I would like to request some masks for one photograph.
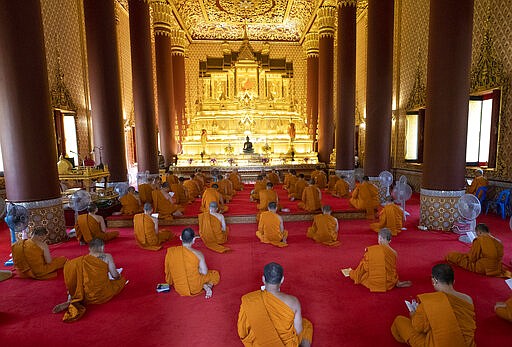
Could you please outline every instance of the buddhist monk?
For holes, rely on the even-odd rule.
[[[336,182],[334,186],[334,190],[331,195],[338,197],[339,198],[348,198],[350,195],[350,187],[344,176],[341,176]]]
[[[162,184],[161,189],[155,190],[152,192],[153,200],[154,211],[158,214],[158,219],[167,219],[172,220],[174,216],[183,216],[183,208],[179,205],[177,205],[174,198],[173,199],[174,193],[172,196],[169,194],[170,190],[170,185],[166,182]]]
[[[268,181],[263,175],[258,175],[255,183],[254,188],[251,192],[250,197],[250,201],[258,201],[259,199],[259,192],[266,189],[266,185]]]
[[[333,193],[337,190],[335,190],[335,186],[337,182],[340,178],[335,173],[331,173],[328,178],[328,186],[327,188],[329,192]]]
[[[204,244],[210,249],[219,253],[223,253],[229,251],[230,249],[221,245],[227,242],[229,231],[229,229],[226,225],[224,216],[218,212],[218,203],[214,201],[209,204],[209,211],[198,215],[199,233]]]
[[[472,245],[468,253],[450,252],[446,257],[446,261],[470,271],[489,276],[503,276],[504,272],[502,269],[503,245],[500,240],[491,235],[487,226],[483,223],[478,223],[475,229],[477,237],[473,241]]]
[[[296,175],[296,171],[294,169],[290,169],[288,173],[286,174],[285,175],[283,183],[283,188],[289,192],[290,194],[290,189],[294,186],[298,178]]]
[[[144,249],[151,250],[159,250],[162,248],[162,244],[175,236],[171,232],[163,230],[159,230],[158,225],[158,218],[152,216],[153,210],[152,205],[147,202],[144,206],[144,213],[142,213],[135,215],[133,221],[135,238],[139,246]]]
[[[453,269],[447,264],[437,264],[432,269],[432,284],[436,292],[419,295],[419,305],[410,312],[411,319],[404,316],[397,316],[391,327],[391,332],[397,341],[412,346],[419,346],[432,347],[439,346],[462,347],[475,347],[474,335],[476,327],[473,300],[467,295],[453,289],[454,277]]]
[[[173,172],[168,171],[165,176],[165,182],[169,183],[169,185],[175,184],[178,183],[179,179]]]
[[[394,203],[393,198],[390,196],[386,198],[386,202],[379,214],[379,221],[370,225],[373,230],[377,232],[383,228],[387,228],[391,230],[393,237],[399,234],[402,230],[404,216],[404,212],[399,206]]]
[[[75,226],[76,236],[78,241],[82,243],[88,243],[95,238],[100,239],[106,242],[111,240],[119,236],[119,231],[113,231],[107,232],[105,222],[102,216],[97,215],[98,209],[95,203],[90,203],[87,209],[88,213],[86,214],[79,215]]]
[[[271,182],[274,186],[279,184],[280,183],[280,179],[278,174],[277,174],[275,169],[272,169],[271,171],[266,174],[267,179]]]
[[[154,189],[153,185],[149,183],[138,184],[138,189],[140,201],[142,205],[148,202],[153,204],[152,196],[152,192]]]
[[[308,184],[305,180],[304,178],[304,174],[300,173],[302,174],[299,174],[298,178],[295,182],[291,184],[289,191],[289,197],[290,201],[299,200],[303,199],[302,198],[302,194],[304,190]]]
[[[214,183],[211,187],[206,189],[203,194],[202,198],[201,211],[205,212],[209,211],[209,207],[211,202],[216,202],[220,213],[223,213],[228,211],[228,206],[224,206],[224,201],[222,196],[218,191],[218,184]]]
[[[45,227],[36,227],[33,231],[30,239],[20,240],[12,245],[12,254],[15,268],[18,275],[23,278],[30,278],[42,280],[57,277],[57,270],[63,268],[67,260],[65,257],[60,257],[52,258],[48,246],[45,241],[48,232]]]
[[[203,289],[208,300],[212,295],[212,287],[220,282],[220,275],[218,271],[214,270],[208,270],[203,254],[192,247],[195,240],[195,236],[194,231],[190,228],[184,228],[180,237],[183,246],[172,247],[168,248],[165,260],[165,268],[166,282],[174,287],[177,293],[183,296],[189,296],[198,295]]]
[[[268,211],[262,212],[258,224],[258,229],[256,232],[256,236],[264,243],[269,243],[276,246],[280,247],[284,247],[288,246],[287,241],[288,232],[284,229],[282,217],[277,214],[277,203],[271,202],[268,206]]]
[[[485,187],[488,185],[488,181],[483,175],[483,170],[479,169],[477,169],[475,173],[475,177],[469,187],[467,187],[466,191],[468,194],[472,194],[475,195],[477,190],[481,187]],[[480,196],[476,197],[480,199]]]
[[[314,181],[316,185],[317,185],[319,189],[325,189],[327,186],[327,177],[325,173],[321,168],[320,166],[317,166],[315,171],[312,172],[311,177]]]
[[[323,205],[322,208],[322,214],[315,215],[312,226],[308,228],[307,237],[312,239],[317,242],[322,243],[329,246],[339,246],[338,235],[338,220],[331,215],[332,210],[330,205]]]
[[[89,304],[101,304],[107,302],[120,292],[128,282],[117,270],[112,255],[104,252],[104,242],[100,239],[94,239],[89,242],[89,254],[71,260],[67,262],[64,268],[64,279],[68,292],[68,301],[54,307],[53,312],[56,313],[66,310],[63,319],[64,322],[72,322],[81,318],[86,310],[84,305]],[[109,274],[113,278],[109,280]]]
[[[119,200],[122,206],[121,209],[121,214],[126,215],[133,215],[141,212],[142,210],[140,202],[139,197],[135,195],[135,188],[131,186],[130,186],[127,193],[119,198]]]
[[[284,280],[283,270],[282,266],[276,263],[268,263],[264,268],[262,279],[264,286],[259,290],[247,294],[242,297],[237,326],[239,336],[245,347],[268,346],[310,346],[312,341],[313,327],[310,321],[302,317],[300,301],[295,297],[284,293],[279,289]]]
[[[314,179],[311,179],[308,186],[305,187],[302,194],[301,202],[298,203],[298,208],[305,210],[309,212],[320,210],[322,206],[321,201],[322,196],[319,187],[315,184]]]
[[[505,302],[498,302],[496,303],[494,308],[497,315],[501,318],[506,320],[510,322],[512,322],[512,297]]]
[[[191,174],[190,179],[183,182],[183,184],[187,192],[187,195],[189,199],[192,203],[195,199],[201,195],[201,191],[200,187],[197,182],[194,178],[194,174]]]
[[[218,181],[219,191],[222,195],[225,203],[229,203],[233,198],[234,194],[235,196],[235,191],[233,187],[233,183],[227,178],[222,175],[218,175]]]
[[[351,205],[357,209],[364,210],[366,211],[366,219],[375,219],[375,211],[380,204],[379,197],[378,188],[370,182],[368,176],[364,176],[361,184],[357,185],[352,193],[352,197],[349,201]]]
[[[174,194],[173,198],[174,197],[177,205],[183,206],[190,203],[192,201],[188,198],[186,190],[183,184],[184,180],[185,181],[184,177],[179,177],[177,183],[174,183],[170,184],[170,189]]]
[[[239,191],[243,190],[244,185],[243,185],[241,177],[237,169],[235,169],[229,174],[229,178],[233,184],[233,188],[237,191]]]
[[[273,189],[274,185],[272,182],[267,182],[266,187],[266,189],[259,192],[259,202],[257,206],[258,210],[261,211],[266,211],[268,208],[268,204],[272,202],[276,203],[277,207],[279,203],[279,200],[277,192]]]
[[[384,228],[379,231],[378,236],[378,245],[371,246],[366,249],[364,256],[356,269],[350,271],[349,275],[355,284],[361,284],[370,289],[371,292],[385,292],[395,287],[408,287],[413,284],[409,281],[399,281],[397,270],[397,253],[390,245],[392,235],[389,229]]]

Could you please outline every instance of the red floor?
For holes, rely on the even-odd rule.
[[[302,303],[303,315],[312,321],[314,326],[313,346],[400,346],[392,337],[389,328],[395,316],[407,313],[403,300],[412,298],[417,294],[432,291],[429,269],[451,250],[465,251],[469,247],[459,242],[456,236],[448,233],[419,231],[415,227],[418,223],[418,200],[416,196],[407,207],[412,214],[407,223],[408,229],[393,240],[392,244],[399,254],[399,269],[401,280],[413,280],[412,288],[397,289],[381,294],[372,294],[364,287],[355,285],[338,271],[342,268],[357,265],[365,247],[376,242],[376,234],[368,228],[369,221],[340,221],[340,248],[331,248],[316,244],[304,236],[309,222],[284,223],[290,234],[289,247],[282,249],[259,243],[254,235],[255,224],[232,224],[229,245],[233,252],[218,254],[206,249],[199,240],[197,246],[205,255],[209,267],[221,271],[221,283],[214,288],[213,298],[207,301],[201,296],[190,298],[179,297],[175,292],[156,294],[155,285],[164,281],[163,262],[166,251],[152,252],[139,249],[135,244],[131,229],[121,229],[121,237],[107,245],[107,251],[113,255],[118,267],[125,267],[124,276],[131,281],[122,293],[106,304],[97,306],[91,305],[83,319],[75,323],[61,323],[61,316],[50,313],[53,306],[66,298],[62,271],[56,280],[39,281],[14,278],[0,283],[0,346],[7,346],[134,346],[242,346],[235,331],[240,298],[244,293],[259,289],[263,264],[275,260],[285,267],[285,280],[282,290],[297,296]],[[477,326],[476,341],[479,346],[505,346],[510,344],[511,324],[497,318],[492,311],[494,303],[508,298],[512,293],[502,279],[486,277],[456,269],[456,288],[472,296],[476,306]],[[512,235],[507,222],[490,215],[479,218],[479,222],[489,223],[492,231],[505,245],[505,262],[509,264],[512,253]],[[71,241],[50,247],[55,256],[75,257],[87,252],[87,248]],[[9,254],[9,236],[5,229],[0,234],[0,260],[5,261]],[[180,233],[180,227],[171,227],[173,233]],[[179,244],[176,240],[167,246]]]

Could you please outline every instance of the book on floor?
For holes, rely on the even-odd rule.
[[[123,268],[118,268],[117,271],[120,275],[121,274],[123,270]],[[109,277],[110,280],[114,280],[114,279],[110,273],[110,272],[108,273]]]
[[[353,269],[351,268],[346,268],[341,270],[342,273],[345,277],[349,277],[350,271]]]
[[[165,292],[169,292],[170,290],[170,285],[166,283],[160,283],[156,285],[156,290],[158,293]]]
[[[410,313],[411,312],[415,312],[418,306],[418,305],[417,301],[413,299],[414,300],[410,300],[412,301],[405,300],[405,303]]]
[[[508,278],[510,279],[505,280],[505,283],[510,287],[508,288],[512,289],[512,278]]]

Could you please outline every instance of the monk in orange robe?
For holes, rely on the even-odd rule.
[[[505,302],[497,302],[495,305],[495,311],[498,316],[499,317],[506,320],[510,322],[512,322],[512,297]]]
[[[266,189],[259,192],[259,196],[260,198],[257,207],[259,211],[266,211],[268,208],[269,203],[273,202],[277,204],[279,210],[279,200],[277,192],[273,190],[273,186],[274,186],[272,182],[267,182],[266,187]]]
[[[235,169],[229,174],[229,178],[233,184],[233,188],[237,191],[239,191],[243,190],[244,185],[243,185],[241,177],[237,169]]]
[[[330,193],[332,194],[336,192],[335,186],[338,180],[340,180],[340,177],[333,173],[331,173],[328,178],[328,184],[327,188]]]
[[[174,197],[176,201],[176,204],[183,206],[190,203],[191,202],[187,195],[187,193],[183,183],[185,179],[182,177],[180,177],[177,183],[174,183],[170,184],[170,189],[174,194],[173,198]]]
[[[504,276],[505,274],[502,269],[503,247],[501,241],[492,236],[486,224],[481,223],[476,226],[475,230],[478,237],[473,240],[469,253],[450,252],[446,257],[447,261],[470,271],[489,276]]]
[[[364,210],[366,211],[366,219],[375,219],[375,211],[380,204],[379,197],[378,188],[370,182],[368,177],[364,175],[362,184],[357,185],[352,193],[352,197],[349,201],[351,205],[357,209]]]
[[[12,245],[12,252],[14,264],[16,268],[18,276],[25,278],[41,279],[40,280],[53,278],[57,276],[57,270],[63,268],[67,260],[65,257],[60,257],[52,258],[48,246],[45,241],[48,232],[45,227],[38,227],[33,230],[31,239],[20,240]]]
[[[298,179],[297,175],[296,177],[296,172],[294,169],[290,169],[288,173],[286,174],[285,175],[283,183],[283,188],[289,192],[290,193],[291,193],[290,190],[295,184]]]
[[[311,175],[311,179],[313,179],[315,183],[318,187],[320,189],[325,189],[327,186],[327,177],[324,171],[320,169],[322,168],[321,167],[317,167],[315,171],[313,171]]]
[[[485,187],[488,185],[488,181],[483,175],[483,170],[479,169],[477,169],[475,173],[475,177],[472,182],[470,186],[466,188],[466,193],[475,195],[477,190],[481,187]],[[476,197],[480,199],[480,196]]]
[[[341,198],[348,198],[350,195],[350,187],[347,181],[344,178],[346,177],[340,177],[336,182],[334,186],[334,190],[331,195]]]
[[[263,175],[258,175],[255,183],[254,188],[251,192],[250,197],[250,201],[255,201],[259,200],[259,192],[264,190],[266,189],[266,185],[268,181]]]
[[[402,230],[404,215],[403,210],[398,206],[394,203],[392,198],[388,196],[386,203],[382,209],[379,214],[379,221],[370,225],[371,229],[377,232],[383,228],[387,228],[391,230],[393,237],[399,234]]]
[[[378,245],[371,246],[367,248],[363,258],[356,269],[350,271],[349,275],[355,284],[361,284],[370,289],[371,292],[385,292],[395,287],[408,287],[413,284],[409,281],[399,281],[396,267],[397,263],[397,254],[395,250],[390,247],[391,237],[391,231],[388,229],[380,229],[378,236]]]
[[[230,249],[221,245],[227,242],[229,231],[229,229],[226,225],[224,216],[218,212],[218,204],[215,202],[211,202],[209,206],[209,211],[198,215],[199,233],[204,244],[210,249],[219,253],[223,253],[229,251]]]
[[[154,210],[158,215],[158,219],[167,219],[172,220],[174,216],[183,216],[183,208],[175,203],[175,201],[171,195],[169,194],[170,190],[169,184],[166,181],[159,190],[155,190],[152,192],[153,198],[153,202]]]
[[[169,185],[176,184],[180,181],[179,180],[178,176],[177,176],[171,172],[167,172],[165,176],[165,182],[169,183]]]
[[[183,184],[187,192],[187,195],[190,202],[193,202],[201,193],[200,186],[198,185],[196,180],[194,180],[194,176],[195,175],[191,174],[190,179],[183,182]]]
[[[225,206],[224,203],[222,195],[218,192],[218,184],[214,183],[211,188],[207,188],[204,192],[202,197],[201,212],[205,212],[209,211],[209,207],[211,202],[216,202],[220,213],[223,213],[228,211],[228,206]]]
[[[67,262],[64,268],[64,278],[68,293],[68,301],[58,305],[53,309],[54,313],[60,312],[66,310],[63,319],[64,322],[72,322],[81,318],[85,312],[85,304],[101,304],[107,302],[120,292],[128,282],[125,278],[121,276],[117,269],[111,254],[104,253],[104,242],[99,239],[93,239],[89,244],[89,254],[71,260]],[[109,279],[109,273],[113,280]]]
[[[218,190],[222,195],[225,203],[229,203],[232,199],[235,193],[232,182],[229,179],[225,178],[221,175],[219,175],[218,178],[218,184],[219,188]]]
[[[312,226],[308,228],[307,237],[312,239],[317,242],[322,243],[328,246],[339,246],[340,242],[338,240],[338,220],[331,215],[332,210],[330,205],[324,205],[322,208],[322,214],[315,215]]]
[[[276,246],[280,247],[284,247],[288,246],[286,240],[289,233],[284,229],[282,217],[277,214],[277,203],[271,202],[268,206],[268,211],[262,212],[258,224],[258,229],[256,232],[256,236],[264,243],[269,243]]]
[[[419,305],[411,308],[410,313],[411,319],[404,316],[397,316],[391,327],[391,332],[397,341],[412,346],[419,346],[432,347],[439,346],[462,347],[475,347],[474,335],[476,327],[474,306],[471,298],[467,295],[454,290],[453,286],[454,278],[453,270],[446,264],[437,264],[432,269],[432,283],[436,292],[419,295]]]
[[[262,289],[247,294],[242,297],[237,326],[240,339],[245,347],[268,346],[299,346],[306,347],[311,345],[313,334],[313,326],[310,321],[302,317],[300,301],[295,297],[284,293],[279,289],[284,280],[282,265],[275,263],[270,263],[264,266],[263,284]]]
[[[320,210],[322,206],[321,199],[322,197],[320,189],[314,184],[314,180],[311,178],[310,184],[304,188],[302,195],[301,202],[298,203],[298,208],[305,210],[309,212]]]
[[[153,203],[152,196],[152,192],[154,189],[153,185],[152,185],[148,183],[142,183],[144,184],[139,184],[138,187],[139,197],[142,205],[146,203]]]
[[[133,221],[135,238],[139,246],[144,249],[151,250],[160,250],[163,243],[174,237],[174,235],[170,231],[160,230],[158,228],[158,219],[151,215],[153,211],[151,204],[147,203],[144,206],[144,213],[142,213],[135,215]]]
[[[267,178],[274,186],[279,184],[280,183],[280,179],[275,169],[271,169],[273,170],[271,171],[266,174]]]
[[[92,202],[88,207],[88,213],[86,214],[79,215],[75,226],[76,236],[79,242],[89,243],[91,240],[96,238],[105,241],[109,241],[119,236],[119,231],[113,231],[107,232],[105,222],[102,216],[96,214],[98,210],[97,206]]]
[[[129,187],[127,193],[119,198],[119,200],[122,206],[121,209],[121,214],[126,215],[133,215],[141,212],[142,210],[140,203],[139,198],[135,196],[135,188],[133,187]]]
[[[298,178],[295,182],[290,185],[289,194],[290,201],[298,200],[302,199],[302,194],[304,190],[307,186],[309,184],[305,181],[304,177],[304,174],[299,174]]]
[[[218,271],[214,270],[209,270],[206,264],[204,256],[200,251],[196,250],[192,247],[195,240],[195,236],[194,232],[191,228],[187,228],[182,231],[181,238],[182,246],[168,248],[165,260],[165,268],[166,282],[174,287],[177,293],[183,296],[193,296],[199,294],[203,289],[208,300],[212,295],[212,287],[220,282],[220,275]]]

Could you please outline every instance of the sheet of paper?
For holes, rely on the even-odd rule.
[[[476,237],[478,237],[475,235],[477,234],[471,231],[467,232],[466,235],[467,235],[470,242],[471,244]]]
[[[342,273],[345,277],[349,277],[350,271],[353,269],[351,268],[346,268],[341,270]]]
[[[512,278],[505,280],[506,284],[508,285],[511,290],[512,288]]]
[[[175,195],[175,193],[171,191],[167,194],[169,194],[171,198]]]
[[[117,270],[119,274],[121,274],[123,270],[123,268],[118,268]],[[114,279],[110,273],[110,272],[108,273],[109,277],[110,280],[114,280]]]

